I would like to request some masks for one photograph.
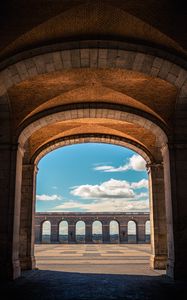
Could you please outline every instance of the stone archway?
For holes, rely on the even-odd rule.
[[[138,241],[137,237],[138,233],[137,235],[137,224],[134,220],[130,220],[128,223],[128,242],[133,243],[137,243],[137,239]]]
[[[67,243],[68,241],[68,222],[65,220],[61,220],[58,225],[59,225],[59,242],[62,243]]]
[[[70,144],[96,141],[98,142],[113,143],[119,145],[128,146],[137,152],[145,158],[149,166],[154,162],[154,150],[152,155],[145,147],[132,140],[124,139],[120,137],[111,136],[109,135],[96,134],[86,135],[80,135],[67,137],[63,139],[57,140],[53,140],[52,142],[42,146],[30,159],[27,163],[32,164],[36,163],[42,156],[58,147]],[[163,237],[162,239],[163,245],[160,241],[160,247],[161,245],[163,250],[165,247],[165,252],[161,254],[157,241],[157,248],[152,258],[152,268],[164,268],[166,261],[166,250],[165,241]],[[163,231],[155,235],[153,232],[152,237],[158,241],[160,233],[164,237],[166,234],[165,229],[165,225],[163,225]],[[122,111],[120,115],[114,111],[108,111],[111,118],[123,117]],[[166,137],[161,129],[162,135],[159,133],[158,142],[160,139],[160,143],[165,141]],[[165,224],[165,220],[159,218],[158,214],[154,213],[156,217],[155,222],[164,222],[163,224]],[[145,124],[141,116],[139,121],[138,116],[133,116],[132,121],[138,120],[139,124],[142,120],[142,124]],[[86,118],[90,115],[91,107],[90,110],[86,109],[87,110],[81,114]],[[101,110],[97,116],[96,109],[95,110],[95,118],[100,117],[102,113]],[[164,206],[164,194],[160,199]],[[154,129],[153,125],[150,121],[150,125],[148,123],[144,126],[148,126],[152,125],[153,130]],[[155,132],[159,132],[159,131],[156,125],[155,126]],[[162,185],[165,183],[161,180],[160,184]],[[74,112],[73,117],[75,118],[76,114]],[[32,199],[28,199],[28,201],[32,202]],[[44,123],[44,127],[46,124],[46,119]],[[159,203],[157,200],[156,207]],[[107,115],[105,109],[105,113],[107,117]],[[30,262],[30,266],[33,264]],[[40,126],[42,123],[40,121]],[[53,119],[56,121],[56,118]],[[29,265],[26,267],[29,268]],[[49,120],[51,121],[51,117]],[[164,207],[160,210],[164,209]]]
[[[176,177],[180,175],[182,157],[185,161],[186,142],[182,143],[183,139],[180,130],[184,123],[181,117],[181,108],[185,108],[186,96],[186,71],[174,64],[166,60],[156,57],[121,49],[117,50],[118,58],[115,53],[116,49],[91,49],[85,48],[79,50],[79,65],[74,65],[72,58],[75,54],[75,50],[64,50],[63,54],[56,52],[19,62],[5,70],[1,74],[1,100],[5,115],[3,128],[1,136],[2,146],[2,159],[8,163],[8,168],[6,171],[6,166],[2,168],[2,173],[6,173],[9,190],[3,197],[10,200],[9,211],[12,216],[13,220],[10,225],[9,236],[11,240],[10,247],[11,251],[15,251],[14,260],[4,254],[8,259],[9,271],[15,278],[19,272],[19,252],[17,246],[19,242],[19,225],[21,190],[21,180],[23,149],[29,138],[38,130],[42,129],[45,125],[49,125],[69,118],[79,120],[83,118],[91,119],[100,118],[104,118],[108,120],[115,120],[119,119],[123,122],[139,125],[143,128],[153,133],[157,140],[155,145],[158,151],[162,150],[163,159],[152,161],[148,167],[151,170],[152,181],[157,180],[156,185],[152,184],[152,195],[156,196],[156,191],[160,183],[159,178],[163,181],[165,180],[165,192],[167,208],[168,240],[169,257],[168,274],[174,274],[177,269],[176,264],[180,264],[180,268],[184,269],[176,258],[174,244],[174,233],[181,229],[185,238],[185,232],[182,221],[185,217],[181,210],[180,215],[182,217],[179,228],[178,225],[177,216],[173,216],[173,210],[179,209],[177,204],[180,198],[181,204],[185,197],[175,190]],[[134,71],[163,79],[178,88],[177,108],[175,122],[175,128],[170,131],[163,117],[149,108],[142,106],[136,107],[137,103],[132,106],[125,105],[117,110],[110,104],[111,109],[106,108],[104,103],[100,103],[100,109],[96,106],[84,103],[84,111],[80,106],[75,104],[69,115],[68,109],[61,106],[57,108],[45,107],[45,112],[40,108],[32,111],[20,122],[14,134],[10,136],[10,128],[15,125],[9,123],[9,100],[8,90],[22,82],[33,77],[54,72],[59,70],[59,66],[66,69],[91,67],[95,68],[120,68],[129,69]],[[34,166],[28,163],[24,163],[23,170],[31,180]],[[179,248],[183,249],[182,244],[185,239],[181,238]],[[2,215],[7,215],[6,206],[2,211]],[[2,222],[2,228],[7,226],[6,220]],[[124,64],[131,58],[131,63],[128,65]],[[94,65],[95,54],[96,52],[97,61]],[[175,172],[170,173],[170,165]],[[2,268],[7,269],[2,260]],[[157,152],[151,149],[151,153],[155,154]],[[182,187],[183,181],[177,183]],[[17,147],[18,135],[20,144]],[[12,175],[11,180],[9,178],[9,171]],[[154,204],[159,200],[152,199]],[[175,139],[170,138],[175,133]],[[33,196],[33,186],[30,191]],[[21,235],[26,233],[21,229]],[[169,137],[169,148],[167,144],[168,141],[167,137]],[[164,177],[163,174],[163,160],[164,162]],[[22,193],[27,192],[23,187]],[[134,142],[133,137],[130,144]],[[65,54],[66,59],[62,60]],[[68,65],[63,65],[65,61]],[[2,249],[2,253],[7,252]],[[182,254],[182,249],[178,253]],[[111,66],[111,57],[113,57]],[[175,224],[175,230],[172,228]],[[93,79],[93,86],[95,82]]]

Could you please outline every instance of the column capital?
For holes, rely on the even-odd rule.
[[[22,155],[23,156],[25,152],[25,150],[22,144],[18,143],[4,143],[0,144],[0,150],[4,150],[6,151],[8,150],[15,151],[19,150]]]
[[[153,169],[163,168],[163,162],[151,162],[153,163],[148,163],[146,164],[146,168],[148,173]]]
[[[23,166],[23,169],[31,169],[32,170],[37,174],[39,169],[37,165],[38,164],[32,163],[30,164],[28,163],[24,164],[23,164],[22,168]]]
[[[91,221],[89,222],[85,222],[85,226],[92,226],[92,222]]]
[[[187,149],[187,141],[175,141],[173,142],[169,142],[162,146],[161,150],[162,154],[164,154],[166,150],[172,150],[179,149],[177,150]]]

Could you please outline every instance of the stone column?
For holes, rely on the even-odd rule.
[[[22,171],[22,192],[21,209],[20,232],[20,262],[22,270],[27,270],[35,268],[34,246],[35,236],[35,229],[34,227],[35,221],[34,217],[35,213],[35,203],[36,183],[36,179],[37,167],[33,164],[24,164]],[[38,238],[40,241],[40,232],[38,232]]]
[[[109,223],[103,222],[102,227],[102,231],[103,243],[110,243],[110,236],[109,227]]]
[[[19,246],[20,213],[21,192],[22,170],[22,165],[23,149],[18,145],[0,145],[0,212],[0,279],[14,279],[20,276]]]
[[[35,243],[41,243],[42,239],[41,241],[41,233],[42,229],[41,228],[41,224],[35,224]]]
[[[51,242],[52,244],[59,243],[59,224],[52,220],[51,223]]]
[[[86,226],[85,235],[85,242],[88,243],[92,243],[92,223],[86,223],[85,226]]]
[[[162,163],[153,163],[148,165],[149,184],[150,202],[150,215],[151,237],[151,251],[150,264],[153,269],[166,269],[167,255],[167,242],[166,219],[165,199],[164,188],[164,172]]]
[[[128,243],[128,225],[129,224],[120,222],[119,228],[120,242],[121,243]]]
[[[76,224],[74,223],[69,223],[68,226],[68,243],[75,243],[76,241]]]
[[[143,221],[139,221],[137,225],[137,243],[145,243],[145,223]]]
[[[187,143],[179,143],[167,145],[162,149],[164,164],[165,189],[166,205],[167,228],[168,236],[168,254],[167,271],[167,275],[173,278],[178,279],[187,277],[187,257],[186,253],[187,245]]]

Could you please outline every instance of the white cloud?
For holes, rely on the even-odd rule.
[[[135,196],[134,192],[127,181],[116,180],[114,179],[109,179],[111,180],[101,183],[103,184],[97,185],[87,185],[89,184],[79,186],[77,187],[73,187],[73,189],[70,193],[75,196],[78,196],[84,199],[88,199],[109,198],[132,198]]]
[[[51,211],[71,211],[71,210],[76,208],[76,209],[85,211],[90,212],[98,212],[96,211],[103,212],[132,212],[136,211],[142,212],[149,211],[149,203],[148,199],[141,199],[137,198],[132,201],[131,200],[117,199],[113,199],[103,200],[105,199],[96,200],[91,203],[81,203],[78,201],[70,200],[72,201],[67,201],[60,205],[54,207]]]
[[[60,200],[63,198],[60,196],[55,194],[51,195],[41,194],[43,195],[36,195],[36,200],[43,201],[51,201]]]
[[[130,168],[136,171],[145,171],[146,169],[146,161],[139,155],[134,155],[130,158],[129,162]]]
[[[116,167],[104,165],[102,166],[98,166],[94,167],[94,170],[98,171],[107,172],[121,172],[129,170],[140,171],[145,171],[146,169],[146,164],[145,160],[139,155],[135,154],[131,157],[130,156],[128,163],[122,166]]]
[[[148,188],[148,180],[147,179],[143,179],[138,182],[134,182],[131,184],[131,188],[134,189]]]
[[[130,183],[124,180],[119,180],[111,179],[108,181],[104,182],[99,185],[84,185],[73,187],[73,190],[70,192],[75,196],[79,196],[81,200],[73,200],[65,201],[61,204],[53,208],[52,211],[64,211],[81,210],[91,212],[95,212],[99,211],[104,212],[125,211],[123,212],[142,211],[149,211],[149,206],[148,195],[147,191],[145,192],[135,193],[134,190],[148,187],[148,181],[145,179],[143,179],[138,182],[134,182]],[[84,200],[88,200],[90,199],[92,200],[91,204]]]
[[[148,198],[148,193],[146,192],[141,192],[143,193],[136,194],[135,200],[136,199],[143,199],[141,198],[145,199],[143,198]]]
[[[70,192],[72,195],[81,197],[83,199],[97,199],[101,198],[105,199],[112,198],[122,198],[124,199],[129,198],[133,198],[135,197],[135,193],[133,190],[135,189],[148,188],[148,180],[144,179],[143,179],[138,182],[136,182],[130,183],[124,180],[119,180],[111,179],[108,181],[104,182],[99,185],[87,185],[89,184],[73,187],[71,192]]]
[[[115,167],[111,166],[104,165],[102,166],[98,166],[94,168],[94,170],[106,172],[115,172],[120,171],[118,172],[123,171],[125,170],[123,169],[124,170],[120,170],[124,167],[113,168]],[[129,168],[124,169],[126,170]]]

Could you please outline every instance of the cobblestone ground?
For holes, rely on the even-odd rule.
[[[149,269],[149,263],[150,245],[105,245],[36,245],[35,255],[36,254],[38,270],[24,272],[21,278],[13,282],[5,283],[0,283],[1,291],[1,299],[47,300],[58,300],[62,299],[67,300],[104,300],[117,299],[140,300],[144,299],[148,300],[157,299],[187,299],[187,286],[185,282],[173,281],[167,278],[164,271],[154,271]]]

